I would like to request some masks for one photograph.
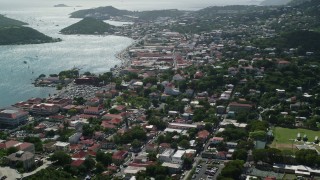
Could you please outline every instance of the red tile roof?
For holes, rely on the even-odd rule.
[[[30,147],[30,146],[34,146],[33,145],[32,143],[25,142],[21,144],[20,143],[19,148],[20,150],[24,150]]]
[[[83,164],[85,160],[84,160],[79,159],[74,161],[71,163],[71,167],[72,166],[78,167]]]
[[[73,154],[72,157],[73,158],[81,159],[86,157],[88,154],[87,152],[81,151],[80,152]]]
[[[204,131],[200,131],[199,130],[198,135],[197,137],[203,139],[207,139],[210,134],[207,130],[202,130]]]

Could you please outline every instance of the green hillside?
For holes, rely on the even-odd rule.
[[[129,15],[133,15],[133,12],[125,10],[120,10],[115,8],[111,6],[108,6],[104,7],[100,7],[92,9],[87,9],[81,10],[71,13],[71,18],[77,18],[94,17],[100,19],[109,19],[110,16],[118,16]]]
[[[35,44],[53,42],[60,41],[60,39],[54,39],[43,34],[29,27],[27,27],[23,26],[28,24],[17,20],[16,20],[8,18],[2,15],[0,15],[0,45],[7,45],[28,44]]]
[[[0,15],[0,28],[2,27],[17,26],[27,25],[28,24],[20,21],[5,17],[6,16]]]
[[[6,27],[0,28],[0,45],[27,44],[36,44],[52,42],[61,41],[58,39],[54,39],[43,34],[29,27],[17,26],[13,26],[11,27]]]
[[[107,6],[105,7],[97,7],[99,8],[81,10],[71,13],[71,18],[79,18],[92,17],[92,18],[105,20],[115,16],[125,17],[126,16],[127,18],[132,17],[136,17],[143,20],[151,20],[156,19],[160,17],[175,17],[180,16],[184,14],[184,11],[180,11],[175,9],[163,10],[143,11],[136,11],[120,10],[111,6]]]
[[[113,31],[114,26],[111,25],[104,22],[103,21],[92,18],[89,18],[87,17],[76,23],[72,25],[61,30],[60,32],[64,34],[102,34],[114,32]]]
[[[275,47],[279,49],[290,48],[298,48],[298,51],[302,54],[303,54],[307,51],[313,51],[319,53],[320,53],[320,43],[319,45],[320,37],[320,32],[299,30],[300,31],[295,31],[281,34],[280,36],[275,38],[258,40],[255,42],[257,46],[262,48],[271,47]]]

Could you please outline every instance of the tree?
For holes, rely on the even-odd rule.
[[[243,165],[244,165],[244,161],[240,160],[232,160],[234,161],[229,161],[223,169],[222,168],[221,175],[220,174],[219,179],[224,178],[240,179],[239,178],[240,174],[241,176]]]
[[[86,169],[90,170],[94,168],[96,163],[94,159],[90,158],[87,158],[86,160],[85,158],[84,165],[86,168]]]
[[[73,116],[77,114],[77,110],[75,109],[69,109],[67,113],[71,116]]]
[[[253,155],[255,163],[256,162],[260,161],[265,162],[270,164],[277,163],[282,163],[283,161],[283,157],[282,152],[278,149],[272,148],[268,148],[270,149],[259,149],[253,150]]]
[[[232,154],[232,158],[235,160],[241,160],[245,161],[247,160],[247,156],[248,156],[247,150],[243,149],[239,149],[237,150]]]
[[[116,109],[113,108],[109,110],[109,113],[112,114],[119,114],[121,112]]]
[[[104,172],[105,169],[103,164],[99,162],[97,163],[96,164],[96,170],[95,170],[97,174],[102,174],[100,173]]]
[[[49,130],[51,131],[47,131],[45,134],[45,136],[50,138],[54,137],[55,133],[53,130]]]
[[[147,158],[148,156],[148,160],[151,161],[157,161],[157,153],[155,152],[149,152]]]
[[[110,165],[112,162],[112,154],[110,153],[105,153],[101,151],[98,151],[96,155],[96,161],[102,163],[104,165]]]
[[[262,140],[262,141],[266,140],[267,135],[265,131],[253,131],[255,132],[250,132],[249,137],[254,140]]]
[[[306,149],[302,149],[297,151],[296,151],[295,155],[296,159],[297,162],[303,165],[312,166],[316,165],[316,164],[320,165],[318,162],[319,158],[317,152],[314,150]]]
[[[27,177],[28,180],[37,180],[42,179],[59,180],[76,180],[76,178],[73,178],[72,175],[64,171],[60,170],[56,170],[55,168],[49,167],[45,169],[43,169],[32,175]]]
[[[93,135],[94,129],[95,128],[92,128],[90,124],[85,124],[85,126],[84,124],[82,128],[83,132],[83,136],[87,136],[91,137]]]
[[[7,153],[8,155],[18,152],[18,148],[13,146],[14,147],[10,147],[7,149]]]
[[[69,155],[66,153],[62,151],[56,151],[50,156],[50,160],[53,161],[55,161],[55,164],[58,165],[65,166],[63,165],[70,164],[72,160],[70,156],[71,155]]]
[[[186,169],[190,169],[192,166],[193,160],[187,157],[186,156],[183,160],[183,165]]]
[[[227,151],[228,149],[226,143],[222,142],[221,142],[217,144],[216,149],[219,151]]]
[[[188,149],[190,146],[190,144],[188,140],[184,139],[180,141],[178,145],[183,148],[186,149]]]
[[[131,144],[132,148],[140,148],[142,144],[139,140],[135,139]]]

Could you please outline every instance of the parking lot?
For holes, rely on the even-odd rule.
[[[216,179],[218,175],[219,175],[222,168],[223,167],[218,160],[206,160],[200,163],[196,166],[195,172],[192,177],[192,179],[203,180],[207,180]]]

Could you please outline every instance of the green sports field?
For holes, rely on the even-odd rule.
[[[316,135],[317,136],[320,138],[320,131],[316,131],[305,129],[300,128],[294,129],[284,128],[280,127],[277,127],[273,128],[274,141],[272,142],[271,147],[274,147],[280,149],[291,149],[293,140],[297,138],[297,135],[299,132],[302,138],[306,133],[309,142],[313,142]],[[296,142],[293,143],[296,144],[300,144],[302,143]]]

